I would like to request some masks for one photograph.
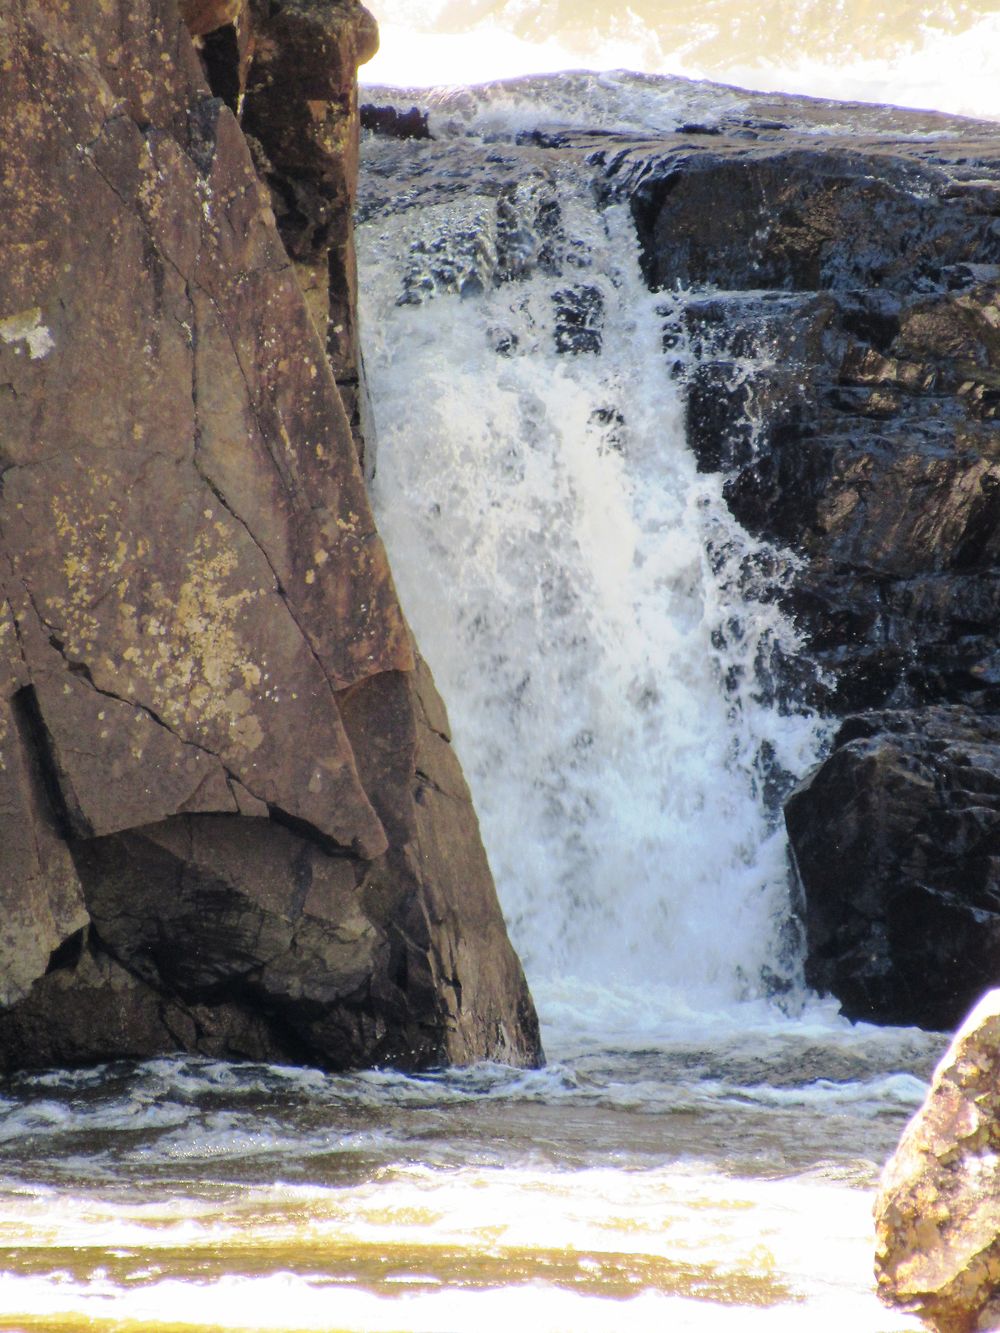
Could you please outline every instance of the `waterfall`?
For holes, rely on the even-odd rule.
[[[394,188],[380,197],[377,159],[358,234],[364,353],[378,427],[371,490],[404,607],[450,711],[454,743],[469,780],[508,924],[533,986],[566,977],[657,990],[701,1010],[798,988],[785,840],[774,793],[814,763],[821,731],[815,718],[777,705],[768,689],[768,664],[776,646],[792,651],[796,635],[769,595],[790,573],[789,557],[754,540],[735,522],[722,497],[722,476],[700,473],[685,442],[684,382],[694,362],[684,334],[685,292],[651,295],[644,283],[628,208],[599,205],[590,175],[555,164],[507,169],[490,143],[447,137],[417,146],[371,144]]]

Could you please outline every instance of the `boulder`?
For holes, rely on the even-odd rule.
[[[793,856],[804,887],[803,912],[807,943],[806,979],[818,991],[837,995],[848,1018],[946,1030],[956,1026],[980,994],[996,979],[1000,962],[1000,720],[957,705],[918,710],[871,713],[848,718],[842,725],[825,762],[786,802],[785,815]]]
[[[936,1071],[926,1101],[905,1130],[897,1150],[884,1170],[875,1206],[878,1296],[886,1303],[919,1315],[937,1333],[965,1333],[1000,1327],[1000,990],[989,991],[965,1021]]]
[[[0,123],[10,204],[0,219],[0,820],[0,880],[6,911],[0,947],[0,1066],[70,1063],[182,1049],[347,1067],[388,1060],[413,1066],[494,1057],[527,1064],[540,1058],[537,1022],[500,914],[467,791],[450,750],[446,717],[404,622],[368,502],[336,371],[358,372],[354,351],[328,359],[325,317],[311,308],[276,222],[272,192],[257,174],[262,150],[280,177],[327,201],[328,233],[311,233],[309,264],[349,263],[357,62],[373,49],[374,22],[355,0],[289,0],[268,6],[186,5],[197,47],[174,0],[86,1],[68,8],[17,0],[0,15]],[[234,35],[229,83],[205,43],[230,28]],[[253,107],[257,162],[238,118]],[[316,43],[325,83],[301,54]]]

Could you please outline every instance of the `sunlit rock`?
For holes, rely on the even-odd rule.
[[[919,1314],[938,1333],[963,1333],[1000,1327],[1000,989],[988,992],[968,1017],[936,1071],[925,1104],[910,1123],[884,1173],[875,1208],[877,1235],[876,1268],[879,1295],[885,1302]]]

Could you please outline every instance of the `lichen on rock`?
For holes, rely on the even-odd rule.
[[[0,1065],[76,1062],[177,1048],[347,1066],[387,1059],[414,1065],[497,1056],[530,1063],[539,1057],[536,1020],[502,923],[467,793],[434,865],[421,864],[420,846],[436,834],[418,819],[416,656],[365,494],[358,449],[337,383],[358,397],[352,282],[344,278],[333,340],[303,290],[288,228],[275,225],[279,183],[313,198],[327,230],[311,234],[308,263],[351,269],[350,206],[357,161],[356,65],[372,47],[375,24],[356,0],[208,3],[15,0],[0,16],[0,126],[11,205],[0,219],[0,590],[0,774],[5,928],[0,943]],[[470,974],[484,976],[480,950],[500,951],[491,987],[444,985],[456,951],[470,950]],[[76,988],[96,1021],[59,1027]],[[431,929],[418,940],[408,924],[442,898]],[[323,88],[302,58],[302,42],[318,44]],[[479,903],[481,936],[464,937],[468,901]],[[111,994],[131,997],[104,1022]],[[252,153],[240,118],[256,127]]]

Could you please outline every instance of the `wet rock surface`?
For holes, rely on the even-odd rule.
[[[784,810],[806,896],[803,909],[808,942],[807,981],[819,991],[837,995],[848,1018],[954,1028],[996,976],[1000,947],[1000,718],[955,705],[855,715],[844,721],[833,743],[833,751],[810,782],[791,796]]]
[[[823,128],[824,104],[816,104],[818,133],[746,123],[741,134],[723,131],[704,147],[651,154],[640,148],[604,154],[612,192],[630,199],[651,287],[689,291],[682,312],[665,330],[665,344],[696,352],[697,368],[687,374],[688,429],[702,468],[726,473],[725,497],[746,528],[793,552],[800,562],[790,586],[776,594],[803,633],[802,654],[779,664],[770,681],[779,698],[803,699],[832,717],[852,712],[820,772],[787,805],[786,817],[803,890],[810,984],[836,995],[852,1018],[951,1028],[983,989],[1000,979],[995,920],[1000,888],[993,806],[1000,740],[997,641],[1000,516],[1000,130],[895,112],[894,135],[852,113],[853,134]]]
[[[935,1073],[927,1100],[905,1131],[898,1148],[885,1169],[875,1207],[877,1291],[884,1302],[916,1313],[938,1333],[968,1333],[975,1329],[994,1329],[1000,1316],[1000,1184],[997,1177],[1000,1142],[1000,991],[989,991],[963,1025]]]
[[[186,4],[154,0],[135,5],[78,4],[67,11],[20,0],[0,17],[0,122],[12,201],[0,222],[0,584],[0,768],[4,925],[0,938],[0,1064],[76,1063],[174,1049],[345,1066],[388,1060],[411,1065],[494,1057],[521,1063],[538,1059],[537,1026],[519,966],[506,938],[470,801],[449,747],[447,721],[401,615],[361,478],[359,420],[353,433],[340,392],[358,397],[350,214],[357,146],[355,66],[373,50],[375,24],[359,4],[295,0],[269,6]],[[250,145],[234,110],[253,122]]]

